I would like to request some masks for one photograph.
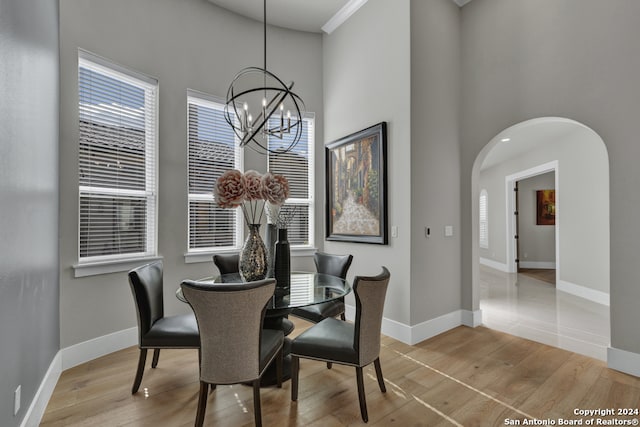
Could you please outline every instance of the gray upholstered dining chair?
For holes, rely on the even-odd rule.
[[[213,255],[213,262],[217,267],[221,275],[224,274],[235,273],[239,273],[239,254],[235,253],[236,254],[217,254]]]
[[[205,284],[192,281],[183,281],[181,285],[183,295],[195,313],[201,335],[200,388],[198,406],[195,425],[200,427],[204,422],[209,386],[213,389],[218,385],[244,383],[253,383],[254,416],[256,426],[261,426],[260,379],[267,367],[275,360],[277,373],[277,385],[281,388],[284,335],[282,331],[262,328],[267,304],[275,292],[275,279],[266,279],[260,281],[232,284]]]
[[[159,359],[160,349],[167,349],[200,348],[200,339],[195,316],[191,313],[184,315],[164,316],[163,299],[163,261],[157,261],[139,267],[129,271],[128,276],[131,289],[134,298],[137,314],[140,352],[138,366],[132,389],[132,395],[137,392],[141,383],[144,371],[148,349],[154,349],[152,368],[156,368]]]
[[[291,314],[295,316],[312,322],[317,323],[326,318],[340,316],[342,320],[345,320],[345,308],[344,297],[335,300],[294,309]],[[347,273],[351,264],[353,259],[353,255],[338,255],[316,252],[314,256],[314,260],[317,272],[334,276],[346,279]]]
[[[363,375],[363,367],[373,362],[380,390],[384,393],[386,390],[379,360],[381,324],[385,297],[390,277],[389,271],[384,266],[382,273],[373,277],[366,277],[356,276],[353,287],[356,300],[356,314],[355,323],[346,322],[333,318],[327,318],[308,329],[292,341],[291,348],[292,363],[291,372],[292,381],[291,390],[292,401],[296,401],[298,396],[298,386],[300,358],[304,358],[347,365],[355,367],[361,415],[364,422],[368,421]]]

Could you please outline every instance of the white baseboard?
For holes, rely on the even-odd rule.
[[[62,371],[105,355],[138,344],[138,330],[136,326],[128,329],[116,332],[67,347],[58,351],[51,363],[28,409],[20,427],[35,427],[39,425]]]
[[[556,267],[556,263],[554,262],[529,261],[528,261],[520,261],[518,265],[522,268],[537,269],[555,269]]]
[[[412,339],[412,328],[405,324],[383,317],[381,329],[381,333],[388,336],[407,344],[411,345],[415,344]]]
[[[482,311],[480,310],[473,311],[465,310],[461,310],[462,314],[462,325],[474,328],[482,325]]]
[[[347,320],[354,321],[355,317],[355,307],[347,304],[345,304],[345,316]]]
[[[413,345],[454,328],[462,325],[472,327],[476,327],[482,324],[482,311],[457,310],[434,319],[429,320],[413,326],[410,326],[387,318],[383,318],[381,332],[386,335],[402,342],[406,344]],[[353,321],[355,314],[355,308],[346,304],[345,313],[347,319]]]
[[[487,266],[500,271],[508,273],[510,272],[508,268],[507,264],[498,262],[493,260],[484,258],[480,258],[479,260],[480,264]]]
[[[411,345],[415,344],[440,334],[456,327],[462,325],[462,310],[457,310],[433,319],[431,319],[411,327]]]
[[[559,280],[556,286],[556,289],[561,291],[575,295],[597,303],[602,304],[608,306],[610,305],[610,295],[607,293],[582,286],[565,281]]]
[[[62,371],[62,364],[61,351],[59,351],[54,357],[30,405],[25,415],[21,424],[21,427],[35,427],[39,426],[48,404]]]
[[[138,327],[133,327],[76,344],[65,348],[61,350],[62,356],[62,371],[105,355],[138,344]]]
[[[619,349],[612,347],[608,347],[607,352],[607,363],[608,367],[640,378],[640,354],[635,353]]]

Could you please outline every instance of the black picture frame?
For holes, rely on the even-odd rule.
[[[377,124],[329,143],[325,147],[326,181],[326,240],[387,245],[388,241],[387,172],[387,122],[381,122]]]

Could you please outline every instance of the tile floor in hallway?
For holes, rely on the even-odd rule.
[[[513,273],[505,273],[481,264],[480,269],[480,306],[483,322],[486,327],[602,360],[606,360],[607,347],[610,343],[609,307],[557,290],[555,286],[530,277]]]

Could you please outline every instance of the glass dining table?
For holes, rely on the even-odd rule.
[[[307,306],[335,300],[345,296],[351,291],[351,287],[347,281],[338,277],[315,272],[291,272],[290,287],[284,288],[277,286],[273,297],[268,303],[264,321],[264,328],[281,330],[285,333],[284,355],[284,380],[290,379],[290,359],[288,355],[290,351],[290,340],[286,337],[294,330],[294,324],[287,318],[289,313],[295,308]],[[207,283],[213,286],[217,283],[243,283],[239,273],[232,273],[213,277],[197,279],[199,283]],[[276,384],[275,369],[270,369],[262,376],[262,386]],[[187,303],[180,287],[176,291],[176,297],[181,301]]]

